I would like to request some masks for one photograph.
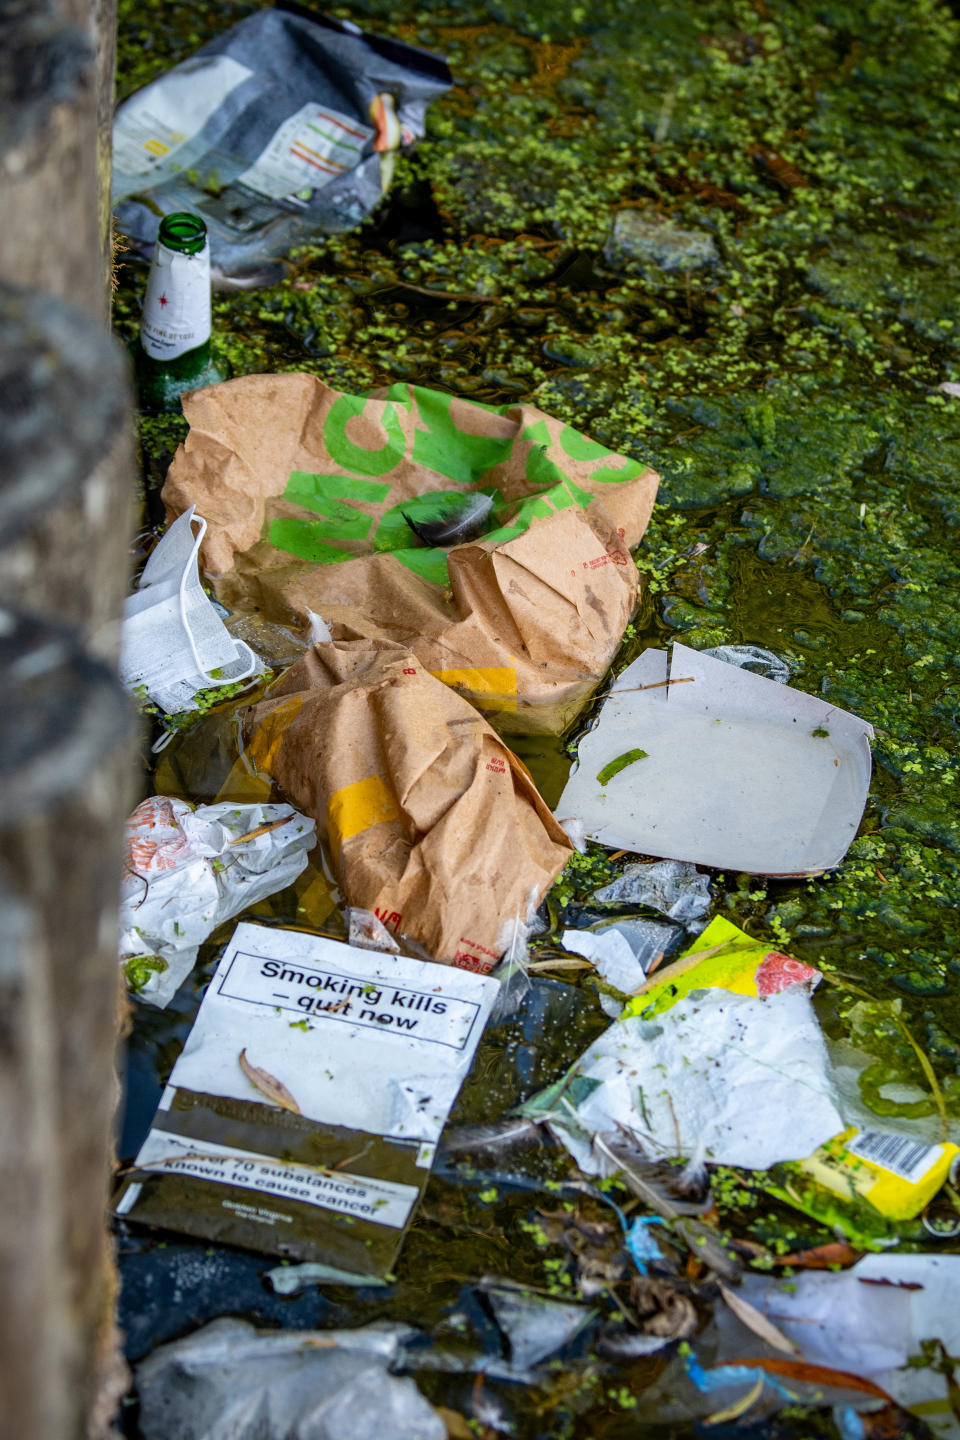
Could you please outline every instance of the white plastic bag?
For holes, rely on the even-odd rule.
[[[180,799],[155,796],[143,801],[128,819],[126,829],[126,871],[120,891],[120,955],[130,987],[141,999],[163,1008],[195,965],[199,945],[221,924],[254,903],[290,885],[306,867],[308,851],[316,844],[314,822],[287,805],[225,803],[194,808]]]

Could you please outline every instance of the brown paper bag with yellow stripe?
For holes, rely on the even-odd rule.
[[[373,911],[394,934],[423,947],[432,958],[480,972],[489,971],[506,949],[512,923],[538,904],[573,852],[570,842],[545,805],[526,770],[475,708],[431,675],[409,650],[362,641],[318,643],[286,673],[267,698],[247,709],[243,726],[247,758],[272,778],[301,810],[315,818],[346,904]]]

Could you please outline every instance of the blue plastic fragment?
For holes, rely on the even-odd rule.
[[[665,1223],[659,1216],[636,1218],[626,1232],[625,1241],[628,1250],[640,1274],[647,1275],[647,1262],[656,1263],[664,1258],[655,1236],[652,1232],[651,1226]]]

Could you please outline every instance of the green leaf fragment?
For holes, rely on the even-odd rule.
[[[601,785],[605,785],[616,775],[624,769],[637,761],[648,757],[648,752],[641,749],[633,749],[612,760],[600,770],[597,776],[597,780]]]

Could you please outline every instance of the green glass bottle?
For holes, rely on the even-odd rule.
[[[225,374],[211,353],[211,303],[210,258],[205,222],[198,216],[182,211],[165,216],[161,223],[144,298],[137,363],[137,380],[142,408],[166,412],[178,410],[181,394],[225,379]]]

